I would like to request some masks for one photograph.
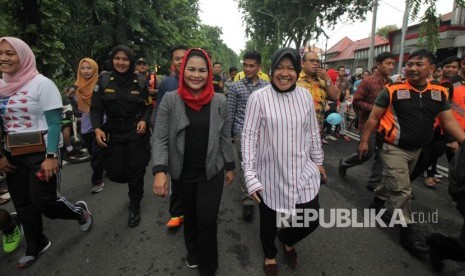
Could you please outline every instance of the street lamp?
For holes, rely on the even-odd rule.
[[[265,12],[261,10],[257,10],[257,12],[261,13],[268,16],[273,17],[273,19],[275,19],[277,23],[277,41],[278,49],[280,46],[280,22],[279,18],[274,15],[267,12]]]

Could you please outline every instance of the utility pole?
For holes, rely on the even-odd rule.
[[[377,13],[378,4],[378,0],[374,0],[373,9],[372,29],[371,30],[371,39],[369,51],[368,56],[368,68],[365,69],[371,70],[373,67],[375,40],[376,25]]]
[[[280,44],[281,40],[280,35],[280,22],[279,18],[274,15],[267,12],[265,12],[261,10],[257,10],[257,12],[258,12],[271,17],[276,20],[277,24],[277,47],[280,48]]]
[[[401,40],[399,56],[398,67],[397,73],[400,74],[402,73],[402,67],[404,52],[405,42],[405,38],[408,25],[409,12],[410,4],[410,0],[406,0],[406,4],[404,13],[402,30],[401,35]]]

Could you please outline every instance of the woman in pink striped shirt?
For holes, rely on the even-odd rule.
[[[263,250],[265,255],[264,270],[266,275],[277,275],[277,263],[276,258],[277,250],[274,244],[276,234],[283,244],[284,253],[292,269],[297,267],[297,256],[294,245],[315,230],[319,226],[318,217],[308,223],[304,222],[304,227],[297,227],[277,228],[280,222],[276,219],[281,214],[288,214],[295,215],[299,212],[312,211],[317,214],[319,208],[318,195],[320,184],[320,172],[325,179],[326,175],[322,165],[324,158],[315,110],[311,95],[306,89],[296,86],[297,77],[301,70],[300,56],[296,50],[289,48],[284,48],[277,51],[272,58],[272,77],[271,84],[255,92],[250,96],[246,107],[242,146],[243,158],[242,165],[249,195],[259,203],[260,215],[260,236]]]

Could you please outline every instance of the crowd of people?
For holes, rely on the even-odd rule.
[[[235,67],[229,68],[227,80],[222,77],[222,63],[213,60],[205,50],[176,45],[170,51],[174,74],[160,82],[149,70],[145,57],[136,57],[128,46],[118,45],[111,50],[109,71],[100,72],[96,60],[83,57],[78,65],[76,82],[66,89],[66,94],[81,118],[80,132],[86,149],[92,157],[91,193],[96,194],[104,190],[103,173],[111,182],[128,183],[128,228],[137,227],[141,221],[140,213],[146,169],[151,157],[154,195],[161,197],[170,196],[168,228],[184,227],[187,267],[197,269],[201,275],[214,275],[218,269],[217,223],[224,183],[231,184],[237,176],[242,195],[242,218],[250,222],[258,205],[264,274],[278,275],[276,236],[280,242],[289,267],[296,269],[298,265],[296,245],[318,228],[318,219],[302,227],[277,227],[277,213],[296,215],[296,210],[319,211],[319,186],[326,181],[323,147],[340,138],[349,143],[348,129],[355,127],[360,134],[360,142],[354,153],[341,159],[338,166],[339,177],[346,177],[349,169],[363,164],[374,156],[374,163],[367,188],[375,193],[369,206],[379,212],[387,205],[402,212],[407,226],[400,229],[400,244],[415,256],[429,253],[430,262],[437,271],[444,269],[443,259],[465,261],[465,224],[459,239],[435,233],[422,240],[411,217],[412,181],[426,171],[425,186],[434,187],[438,182],[435,169],[439,157],[446,154],[454,169],[464,162],[459,147],[465,139],[465,58],[450,57],[437,66],[433,52],[421,49],[409,54],[403,75],[393,75],[395,56],[387,51],[376,56],[376,66],[352,77],[347,76],[346,66],[326,70],[316,52],[306,52],[302,56],[295,49],[281,48],[272,55],[269,76],[261,71],[262,55],[253,49],[244,53],[241,72]],[[5,252],[12,252],[18,247],[23,229],[27,249],[16,266],[23,268],[32,265],[52,243],[43,233],[42,214],[52,219],[76,220],[83,232],[89,231],[94,220],[85,201],[71,203],[57,192],[61,179],[61,121],[62,101],[55,83],[37,71],[33,52],[27,44],[18,38],[2,37],[0,41],[0,85],[1,135],[4,141],[0,153],[0,172],[6,174],[7,184],[17,215],[0,209],[0,224]],[[458,203],[457,208],[464,216],[465,190],[460,184],[461,174],[455,174],[453,199]],[[235,168],[235,155],[242,166]],[[65,145],[66,152],[74,149]],[[441,74],[434,70],[442,67]]]

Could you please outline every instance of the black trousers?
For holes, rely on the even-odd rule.
[[[448,259],[456,261],[465,262],[465,219],[464,221],[460,237],[451,237],[436,233],[431,235],[434,237],[434,241],[431,245],[435,251],[439,256],[444,259]]]
[[[259,204],[260,218],[260,236],[262,247],[264,254],[267,259],[272,259],[276,258],[277,250],[275,243],[276,234],[278,229],[277,226],[276,211],[268,207],[263,201]],[[309,227],[293,227],[283,228],[281,237],[283,242],[288,246],[292,247],[297,243],[312,233],[319,225],[318,219],[306,225]],[[296,205],[296,209],[313,209],[317,211],[320,209],[318,194],[314,199],[306,203]]]
[[[178,217],[183,215],[183,211],[182,206],[181,199],[179,195],[178,189],[175,181],[171,181],[171,191],[169,205],[169,212],[171,217]]]
[[[102,152],[103,166],[107,176],[111,181],[121,183],[128,183],[129,190],[128,194],[129,198],[132,203],[139,203],[143,195],[144,176],[146,171],[146,167],[150,159],[150,145],[149,141],[150,137],[150,132],[148,132],[143,135],[138,136],[134,139],[125,141],[121,141],[114,139],[110,136],[107,148],[102,148]]]
[[[17,167],[15,173],[6,174],[8,188],[19,219],[23,226],[25,238],[27,244],[26,255],[36,256],[43,247],[48,241],[43,233],[42,214],[51,219],[59,219],[76,220],[80,219],[83,210],[59,195],[57,192],[57,185],[60,181],[61,176],[60,172],[48,182],[42,181],[35,176],[35,172],[39,171],[42,163],[45,158],[45,152],[28,154],[13,157],[6,152],[5,154],[11,164]]]
[[[91,161],[91,167],[93,172],[92,174],[91,181],[92,185],[96,185],[101,183],[102,181],[104,168],[103,170],[103,164],[101,154],[101,150],[99,146],[97,145],[94,132],[89,132],[91,133],[81,134],[81,136],[84,142],[84,146],[92,156]]]
[[[371,174],[368,180],[381,180],[383,167],[379,152],[381,147],[378,145],[382,144],[382,137],[377,133],[371,133],[369,140],[369,149],[367,154],[360,160],[358,153],[354,153],[350,155],[343,158],[342,166],[347,169],[356,166],[360,165],[371,159],[374,154],[374,161]]]
[[[186,247],[189,255],[194,259],[198,261],[200,275],[214,275],[218,267],[217,225],[217,221],[224,183],[224,172],[220,172],[208,182],[204,176],[201,181],[194,182],[181,180],[179,181],[172,180],[176,185],[181,201],[184,212],[184,238]]]

